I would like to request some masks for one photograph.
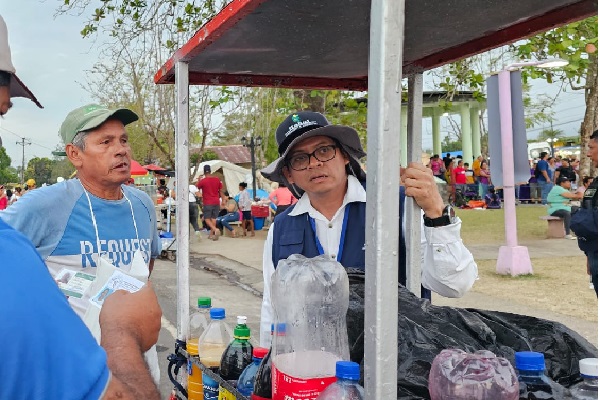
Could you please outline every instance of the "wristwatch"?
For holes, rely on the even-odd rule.
[[[445,207],[441,216],[437,218],[429,218],[425,215],[423,216],[424,220],[424,225],[427,227],[440,227],[450,225],[456,221],[456,216],[453,207],[449,205]]]

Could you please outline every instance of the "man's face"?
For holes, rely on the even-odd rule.
[[[588,145],[588,152],[587,156],[591,159],[595,167],[598,168],[598,144],[597,139],[590,139]]]
[[[336,154],[334,158],[325,162],[317,161],[314,156],[309,157],[309,164],[307,168],[301,171],[297,171],[287,166],[283,168],[283,172],[290,184],[295,184],[309,194],[325,194],[332,191],[339,190],[345,190],[347,181],[345,166],[349,161],[340,148],[335,148]],[[326,136],[315,136],[301,141],[293,147],[287,156],[288,160],[293,157],[302,153],[309,154],[313,153],[316,149],[326,146],[335,145],[334,140]]]
[[[85,140],[85,150],[81,150],[72,144],[67,145],[67,152],[69,158],[76,168],[82,180],[86,180],[91,183],[104,188],[114,187],[128,181],[130,177],[130,168],[131,150],[123,123],[116,120],[108,120],[99,127],[89,133]]]
[[[12,106],[10,92],[10,90],[8,86],[0,86],[0,116],[1,116],[7,113],[8,111]]]

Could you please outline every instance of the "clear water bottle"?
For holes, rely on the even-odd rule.
[[[362,387],[359,383],[360,375],[360,367],[358,363],[347,361],[338,361],[336,364],[336,376],[337,380],[326,388],[317,398],[316,400],[364,400],[364,391]]]
[[[225,310],[222,308],[212,308],[210,311],[210,321],[205,331],[200,337],[198,341],[198,350],[200,362],[211,370],[217,374],[223,353],[228,345],[232,341],[231,328],[225,323]],[[219,388],[218,383],[207,375],[202,373],[203,387],[203,395],[205,400],[214,399],[218,398]]]
[[[198,340],[207,327],[209,320],[209,314],[211,306],[211,297],[198,297],[197,301],[198,309],[190,316],[188,332],[186,340],[186,348],[190,356],[198,356]],[[182,386],[187,387],[188,395],[188,400],[203,400],[203,390],[202,373],[198,366],[193,363],[189,358],[186,371],[178,377]]]
[[[237,386],[237,390],[243,395],[247,397],[251,396],[253,392],[255,379],[260,364],[263,359],[269,350],[265,348],[259,347],[253,348],[252,359],[252,363],[247,366],[243,371],[238,380]]]
[[[517,400],[519,395],[519,387],[517,377],[513,368],[509,361],[504,358],[498,357],[492,352],[483,350],[472,353],[467,353],[459,349],[444,349],[433,360],[428,380],[428,389],[432,400]]]
[[[283,400],[291,398],[296,400],[315,399],[327,386],[335,381],[335,362],[350,359],[346,322],[346,315],[349,303],[349,282],[344,266],[326,256],[321,256],[309,259],[300,255],[292,255],[288,259],[280,261],[272,278],[272,301],[274,308],[276,323],[272,359],[272,400]],[[285,323],[285,347],[277,344],[280,338],[277,331],[279,323]]]
[[[570,392],[573,399],[580,400],[598,400],[598,358],[587,358],[579,361],[579,367],[581,376],[583,381],[570,388]]]
[[[545,375],[545,367],[544,354],[537,352],[524,351],[515,353],[515,362],[519,383],[519,399],[529,400],[534,399],[551,399],[553,394],[551,380]]]

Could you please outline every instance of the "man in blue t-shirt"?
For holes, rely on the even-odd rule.
[[[74,313],[29,240],[9,226],[0,217],[0,282],[4,283],[0,295],[0,353],[4,357],[0,367],[0,399],[96,399],[103,398],[140,399],[159,399],[159,393],[150,376],[142,354],[158,340],[161,312],[153,289],[148,286],[133,294],[120,291],[114,293],[105,300],[100,316],[102,338],[100,347],[80,318]],[[12,106],[11,97],[27,97],[41,107],[34,95],[16,76],[10,53],[6,24],[0,15],[0,114],[5,115]]]
[[[548,160],[548,152],[540,152],[540,159],[537,164],[537,170],[538,172],[536,176],[539,185],[541,189],[542,204],[547,204],[547,198],[548,194],[554,185],[553,177],[551,176],[552,172],[549,167]]]

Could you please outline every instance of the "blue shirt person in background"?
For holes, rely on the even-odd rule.
[[[548,152],[540,152],[540,159],[537,164],[537,168],[539,172],[537,177],[537,181],[541,188],[542,204],[547,204],[547,197],[554,184],[553,175],[548,163]]]

